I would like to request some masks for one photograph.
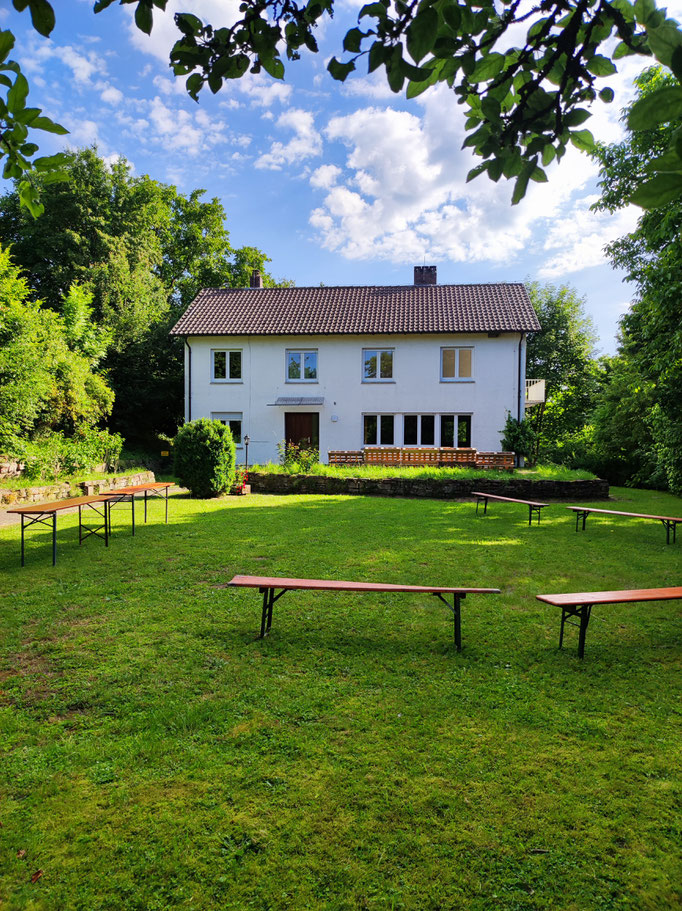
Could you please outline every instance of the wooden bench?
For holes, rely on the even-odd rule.
[[[585,531],[586,518],[590,513],[621,516],[661,521],[666,529],[666,543],[670,545],[670,531],[673,531],[672,540],[674,544],[676,540],[676,528],[678,524],[682,523],[682,518],[656,515],[642,514],[608,509],[578,506],[570,506],[566,508],[576,513],[576,532],[578,531],[579,523],[582,518],[582,530]]]
[[[228,584],[235,587],[257,588],[263,597],[260,634],[260,638],[264,637],[272,626],[273,605],[285,592],[294,590],[341,591],[358,593],[377,592],[422,593],[433,595],[443,602],[453,612],[454,626],[454,639],[457,650],[461,652],[461,602],[467,594],[500,593],[498,588],[475,588],[408,585],[330,580],[304,579],[242,575],[235,575]],[[451,595],[453,599],[452,605],[446,599],[445,595]]]
[[[643,602],[652,601],[682,599],[682,587],[577,593],[536,595],[538,600],[560,607],[562,612],[559,649],[563,643],[564,627],[568,617],[579,617],[579,639],[578,654],[581,660],[584,656],[585,639],[592,607],[597,604]]]
[[[493,500],[523,504],[528,506],[529,510],[529,527],[532,523],[532,519],[534,512],[537,516],[538,524],[540,523],[541,510],[550,504],[508,497],[489,493],[472,491],[472,495],[477,497],[476,506],[476,513],[478,516],[478,508],[482,500],[484,505],[484,514],[486,514],[488,501],[489,499]]]
[[[8,513],[19,514],[21,518],[21,565],[25,566],[25,529],[37,524],[52,526],[52,564],[56,566],[57,550],[56,542],[57,526],[57,514],[64,510],[78,507],[79,523],[79,545],[88,537],[92,535],[103,538],[107,547],[109,534],[109,502],[101,496],[96,495],[71,498],[44,504],[20,507],[7,510]],[[83,523],[82,510],[84,506],[94,511],[102,522],[94,526],[88,526]]]

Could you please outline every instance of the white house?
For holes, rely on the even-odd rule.
[[[438,285],[435,266],[415,267],[415,284],[406,286],[263,288],[259,273],[255,272],[249,289],[202,289],[171,332],[185,339],[185,420],[208,417],[230,423],[243,462],[243,438],[250,437],[249,462],[263,462],[278,460],[278,441],[311,442],[325,462],[329,450],[357,450],[367,446],[473,447],[480,450],[498,451],[507,412],[520,419],[524,415],[526,394],[525,361],[526,333],[541,329],[523,283],[467,285]]]

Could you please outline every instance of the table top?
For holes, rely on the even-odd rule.
[[[523,499],[509,497],[487,492],[472,491],[472,496],[487,498],[510,502],[520,503],[531,506],[544,507],[548,506],[550,504],[535,501],[531,501]]]
[[[448,587],[419,585],[406,585],[386,583],[356,582],[352,581],[305,579],[241,575],[235,575],[228,585],[239,587],[264,588],[275,588],[305,590],[349,591],[364,592],[405,592],[465,594],[470,593],[500,593],[499,589],[491,588]]]
[[[650,589],[592,592],[536,595],[537,599],[556,606],[577,605],[604,603],[629,602],[661,600],[682,599],[682,587],[667,587]]]
[[[100,492],[99,496],[114,496],[120,494],[130,494],[139,492],[143,492],[146,490],[156,490],[173,487],[175,485],[171,482],[152,482],[148,483],[135,485]]]
[[[642,514],[615,510],[580,506],[567,506],[566,508],[573,511],[578,511],[626,516],[631,517],[638,517],[648,519],[664,520],[682,523],[682,518],[647,514]]]
[[[61,500],[49,503],[39,504],[29,506],[17,507],[7,510],[8,513],[27,514],[38,514],[42,513],[49,514],[55,513],[62,510],[96,502],[102,502],[101,495],[91,495]]]

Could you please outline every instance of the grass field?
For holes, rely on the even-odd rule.
[[[664,529],[655,523],[591,517],[585,533],[574,533],[574,518],[559,504],[544,510],[541,526],[528,527],[525,508],[493,502],[487,517],[475,519],[473,503],[311,496],[230,498],[199,502],[176,496],[166,527],[161,502],[150,505],[150,522],[130,537],[126,510],[114,511],[114,536],[108,549],[92,538],[78,548],[76,516],[60,517],[58,566],[52,568],[49,531],[29,533],[26,567],[19,567],[19,528],[3,528],[0,542],[0,905],[1,911],[150,909],[461,909],[652,909],[682,907],[681,707],[682,603],[676,602],[595,608],[583,663],[577,659],[574,627],[562,652],[557,651],[559,611],[534,600],[536,593],[682,584],[682,542],[666,547]],[[463,652],[453,649],[451,618],[437,600],[426,596],[287,593],[275,606],[272,635],[259,641],[259,593],[224,587],[234,573],[500,587],[502,595],[471,596],[463,602]],[[682,516],[682,501],[664,494],[616,489],[617,508]]]

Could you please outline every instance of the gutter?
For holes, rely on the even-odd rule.
[[[187,420],[188,424],[192,420],[191,413],[192,391],[192,349],[188,342],[187,337],[185,337],[184,342],[188,351],[188,390],[187,413]]]
[[[524,332],[520,332],[519,346],[518,351],[518,388],[517,411],[517,419],[520,423],[522,414],[521,407],[522,407],[521,400],[521,381],[522,377],[521,362],[521,354],[524,337]]]

